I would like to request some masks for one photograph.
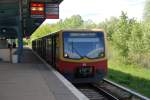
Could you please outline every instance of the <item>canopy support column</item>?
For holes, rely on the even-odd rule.
[[[17,51],[18,55],[18,63],[21,63],[21,61],[23,50],[23,28],[22,15],[22,11],[23,13],[22,8],[22,0],[19,0],[19,6],[20,10],[19,8],[19,13],[18,20],[19,18],[18,22],[19,20],[18,25],[18,51],[17,49],[18,53]]]

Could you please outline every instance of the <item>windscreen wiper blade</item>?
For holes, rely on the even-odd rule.
[[[81,56],[81,55],[75,47],[74,46],[72,41],[72,47],[75,51],[80,57],[81,58],[83,58],[83,56]]]

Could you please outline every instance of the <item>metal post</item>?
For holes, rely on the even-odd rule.
[[[22,62],[21,61],[21,58],[23,50],[23,31],[22,26],[23,28],[22,24],[23,26],[22,21],[22,0],[19,0],[19,14],[18,18],[19,16],[18,20],[19,18],[18,22],[19,20],[18,25],[18,51],[17,49],[18,53],[17,51],[18,55],[18,63]]]
[[[18,53],[17,51],[18,55],[18,63],[22,62],[21,61],[21,59],[23,48],[23,40],[22,33],[23,32],[19,31],[18,38],[18,51],[17,49]],[[20,28],[19,30],[21,30]]]

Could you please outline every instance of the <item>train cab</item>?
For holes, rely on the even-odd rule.
[[[47,36],[44,38],[46,42],[45,41],[46,44],[51,43],[51,45],[44,45],[40,44],[43,46],[49,46],[45,48],[52,48],[50,49],[45,49],[46,51],[44,52],[48,52],[47,57],[44,59],[47,61],[52,62],[51,64],[65,77],[69,80],[74,83],[85,83],[96,82],[101,80],[106,76],[107,72],[107,54],[106,49],[107,51],[106,40],[106,35],[104,31],[102,30],[62,30]]]

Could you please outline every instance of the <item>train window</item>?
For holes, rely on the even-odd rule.
[[[51,47],[51,39],[46,40],[49,42],[47,43],[49,47],[50,45]]]
[[[105,48],[104,37],[104,33],[102,32],[88,32],[90,33],[86,32],[82,33],[82,32],[75,33],[65,32],[64,35],[64,56],[65,58],[76,59],[88,58],[90,59],[101,58],[105,56],[104,53],[105,55]]]

